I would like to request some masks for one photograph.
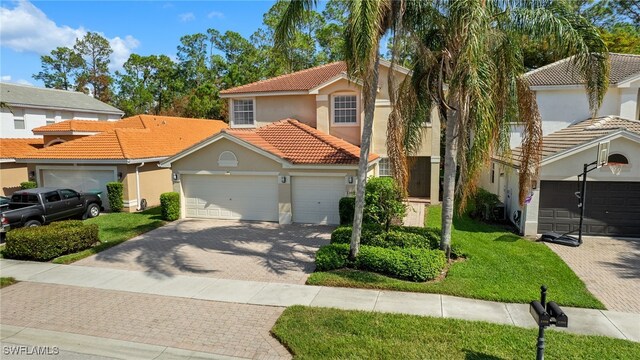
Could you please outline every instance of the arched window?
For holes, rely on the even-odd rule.
[[[626,156],[625,156],[621,154],[615,153],[608,156],[608,163],[614,163],[625,164],[629,164],[629,162]]]
[[[219,156],[218,162],[218,166],[225,167],[237,167],[238,163],[236,155],[233,152],[229,151],[223,151]]]
[[[48,147],[54,145],[60,144],[66,142],[66,140],[58,138],[55,139],[50,141],[43,147]]]

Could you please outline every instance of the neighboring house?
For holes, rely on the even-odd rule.
[[[4,196],[9,196],[15,191],[20,190],[20,183],[28,180],[28,172],[25,164],[20,164],[15,162],[15,157],[22,156],[35,150],[43,147],[43,140],[39,138],[15,139],[4,139],[0,138],[0,194]]]
[[[159,162],[194,144],[219,132],[228,126],[223,121],[146,115],[139,115],[114,122],[68,121],[34,129],[35,132],[42,135],[47,146],[41,149],[21,155],[15,155],[15,162],[27,163],[29,176],[41,186],[66,187],[81,191],[103,191],[103,200],[106,200],[106,182],[117,181],[123,182],[125,211],[136,211],[142,199],[146,199],[148,206],[159,205],[159,194],[172,190],[171,170],[157,167]],[[104,201],[108,209],[108,201]]]
[[[357,146],[360,146],[364,114],[361,82],[356,79],[348,79],[345,62],[336,62],[301,71],[221,91],[219,96],[229,99],[230,128],[259,128],[265,125],[288,118],[294,119],[313,128],[324,134],[331,135]],[[411,165],[408,191],[410,196],[430,199],[432,204],[438,202],[439,189],[440,145],[440,124],[436,115],[433,120],[425,119],[422,148],[408,160]],[[381,61],[378,94],[375,107],[371,152],[379,154],[381,158],[374,168],[372,174],[376,176],[391,176],[386,146],[387,121],[391,110],[387,84],[390,62]],[[398,66],[395,71],[395,79],[399,82],[410,74],[408,70]]]
[[[341,197],[354,193],[360,151],[359,147],[293,119],[285,119],[266,124],[258,128],[226,129],[161,162],[160,167],[170,167],[173,174],[174,190],[181,195],[182,217],[254,220],[278,222],[284,224],[293,222],[339,224],[338,204]],[[371,154],[369,158],[369,168],[372,173],[380,159],[377,155]]]
[[[0,101],[7,104],[10,108],[2,108],[0,118],[0,138],[30,138],[39,137],[31,132],[34,128],[66,120],[75,119],[113,121],[118,120],[124,115],[122,111],[83,93],[79,92],[43,88],[7,83],[0,83]]]
[[[550,231],[564,233],[578,229],[579,216],[578,199],[574,193],[581,191],[577,175],[582,173],[583,165],[596,161],[598,143],[609,141],[609,162],[623,163],[621,172],[617,177],[605,166],[590,172],[587,177],[585,216],[583,233],[590,235],[610,235],[640,237],[640,121],[625,119],[615,115],[581,121],[543,137],[542,161],[540,168],[540,178],[530,196],[530,202],[521,208],[518,203],[518,171],[521,148],[513,149],[512,160],[494,158],[490,169],[481,177],[481,186],[497,195],[505,204],[509,218],[520,230],[522,234],[533,236]]]
[[[535,92],[543,127],[543,135],[547,135],[575,123],[591,117],[583,79],[572,65],[570,57],[532,71],[525,75],[530,85],[531,90]],[[628,119],[640,119],[640,55],[610,53],[610,85],[599,110],[597,116],[613,115]],[[512,149],[520,145],[522,140],[522,126],[516,125],[512,126],[511,144]]]

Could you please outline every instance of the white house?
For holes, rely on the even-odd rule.
[[[536,95],[543,125],[543,146],[539,180],[535,182],[527,204],[520,206],[518,197],[519,181],[518,177],[521,135],[517,126],[512,134],[512,155],[510,159],[494,158],[490,165],[490,170],[483,173],[480,179],[480,186],[498,195],[505,205],[507,218],[517,226],[522,234],[533,236],[550,231],[564,233],[578,229],[579,213],[578,200],[575,194],[580,190],[577,175],[581,173],[584,165],[596,161],[599,143],[609,142],[609,163],[619,163],[621,170],[618,176],[607,166],[591,171],[587,177],[584,234],[640,237],[640,134],[639,108],[640,66],[640,55],[610,54],[611,67],[610,86],[597,117],[591,118],[584,84],[571,65],[570,59],[565,59],[533,71],[526,75]]]
[[[536,95],[543,126],[543,135],[547,135],[577,122],[591,117],[584,85],[584,80],[572,66],[570,57],[532,71],[525,75]],[[640,55],[610,53],[610,85],[599,110],[597,116],[613,115],[628,119],[640,119]],[[511,142],[511,147],[514,148],[520,145],[522,140],[522,126],[514,125],[512,129]]]
[[[112,121],[118,120],[125,114],[120,110],[80,92],[49,89],[6,83],[0,83],[0,101],[9,105],[9,108],[2,108],[0,120],[0,138],[36,138],[41,136],[32,134],[32,129],[61,121],[74,119]]]

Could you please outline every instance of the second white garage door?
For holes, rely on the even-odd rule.
[[[205,175],[183,175],[182,182],[185,199],[186,217],[201,218],[233,219],[267,221],[278,221],[278,208],[277,177],[271,176]]]
[[[339,224],[339,199],[345,196],[345,177],[311,177],[297,176],[292,178],[292,194],[293,221],[299,223],[330,224]]]

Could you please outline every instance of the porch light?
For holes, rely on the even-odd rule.
[[[173,181],[178,181],[179,175],[178,177],[178,173],[172,173],[172,177]]]
[[[281,176],[281,182],[282,184],[286,184],[287,180],[287,177],[285,176]]]
[[[354,180],[353,176],[349,176],[348,178],[348,182],[349,184],[353,184]]]
[[[118,172],[117,176],[118,174],[118,180],[122,180],[123,176],[123,173],[122,172]]]

